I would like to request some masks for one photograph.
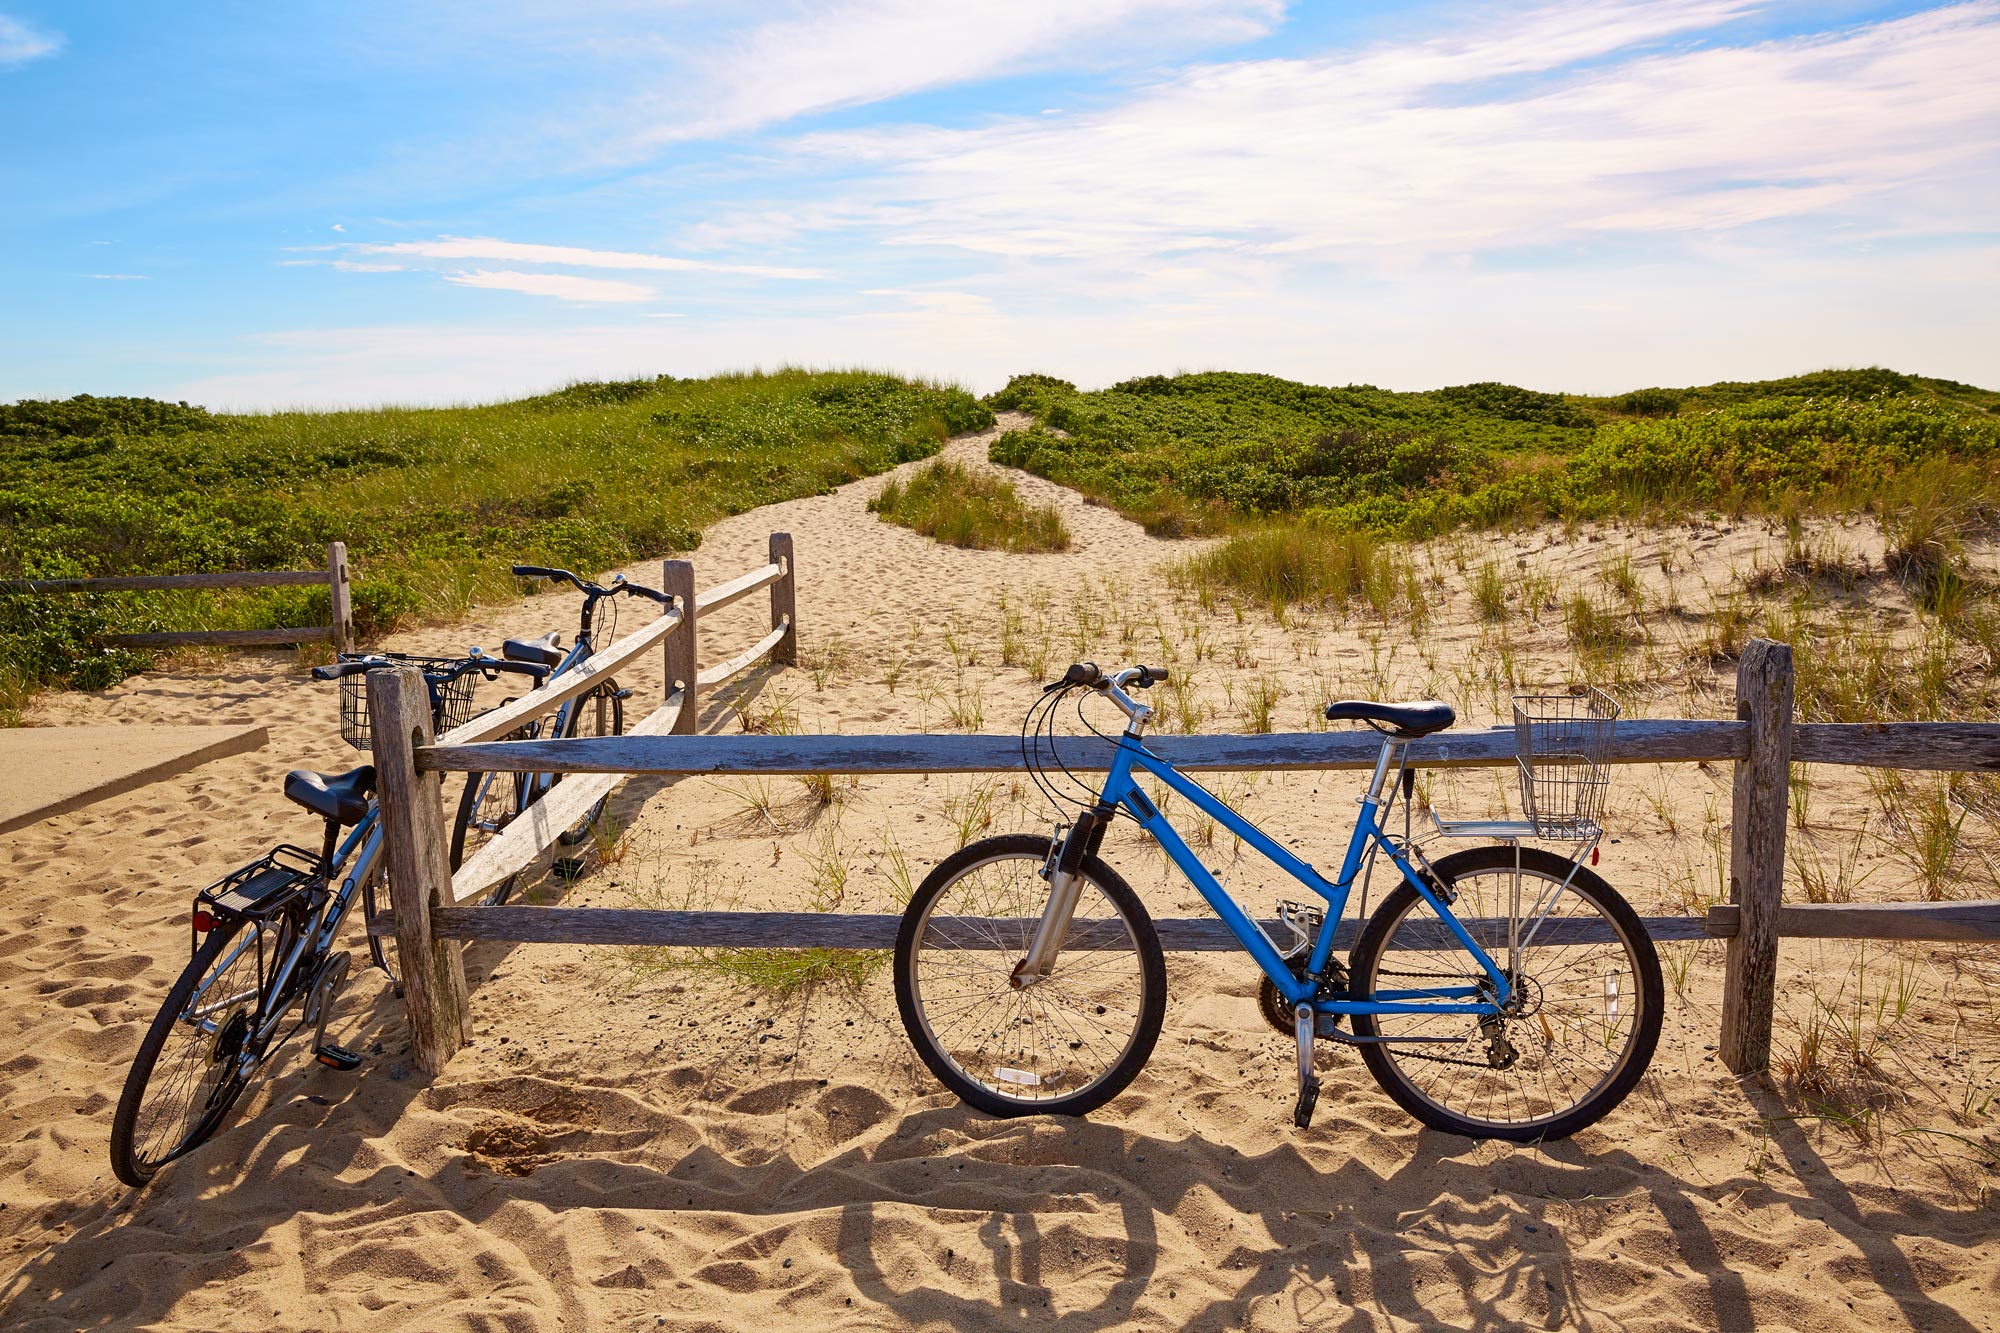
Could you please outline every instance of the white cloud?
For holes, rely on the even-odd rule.
[[[637,252],[607,251],[568,246],[513,242],[492,238],[469,238],[445,236],[433,240],[377,244],[350,243],[347,247],[352,253],[452,261],[477,260],[633,271],[656,271],[723,274],[787,280],[821,279],[829,276],[821,270],[716,262]]]
[[[42,31],[23,22],[0,14],[0,67],[20,65],[56,53],[66,42],[61,34]]]
[[[930,89],[984,80],[1029,69],[1074,68],[1252,39],[1270,30],[1283,16],[1284,0],[953,0],[823,0],[794,7],[794,13],[759,25],[720,46],[698,51],[688,65],[694,73],[685,89],[651,98],[642,107],[655,126],[640,139],[656,143],[739,132],[819,111],[865,104]]]
[[[656,290],[643,284],[558,274],[476,270],[443,274],[446,280],[457,285],[550,297],[576,302],[607,303],[631,303],[652,300]]]
[[[1991,349],[2000,343],[2000,246],[1966,251],[1818,259],[1718,252],[1692,272],[1640,262],[1612,270],[1508,273],[1475,277],[1432,270],[1328,300],[1318,292],[1277,290],[1197,309],[1141,312],[1117,303],[1002,303],[988,319],[943,313],[886,319],[862,310],[810,320],[785,314],[717,320],[624,320],[577,328],[540,324],[303,330],[226,343],[205,359],[232,369],[215,377],[145,387],[160,396],[227,408],[457,402],[519,397],[577,378],[706,373],[780,364],[870,366],[962,380],[979,392],[999,387],[1009,373],[1040,368],[1090,387],[1140,373],[1209,368],[1256,370],[1320,384],[1367,382],[1404,390],[1495,378],[1543,389],[1595,392],[1787,374],[1833,365],[1882,364],[1974,382],[1991,381]]]
[[[1737,46],[1697,45],[1633,54],[1627,48],[1710,27],[1745,8],[1734,3],[1644,3],[1546,9],[1442,39],[1311,59],[1257,60],[1198,68],[1145,88],[1113,108],[1064,118],[1022,117],[974,129],[899,128],[801,136],[794,148],[846,171],[874,168],[864,185],[882,243],[960,249],[1006,261],[1087,260],[1094,275],[1135,274],[1191,252],[1230,252],[1275,274],[1312,262],[1382,273],[1451,255],[1541,253],[1797,224],[1840,239],[1986,233],[2000,205],[2000,5],[1986,0],[1831,34]]]
[[[148,275],[142,275],[111,273],[94,273],[87,276],[94,280],[126,282],[124,281],[141,281],[148,280]]]

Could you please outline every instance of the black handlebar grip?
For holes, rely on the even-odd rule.
[[[559,571],[551,568],[517,564],[511,567],[511,572],[514,576],[530,578],[559,578],[566,576],[566,571]]]
[[[1094,662],[1081,662],[1072,664],[1066,671],[1063,679],[1065,684],[1085,686],[1097,684],[1101,679],[1102,673]]]
[[[317,681],[332,681],[365,671],[377,666],[388,666],[388,662],[377,659],[343,661],[329,665],[318,666],[311,668],[311,674]]]
[[[1142,665],[1138,669],[1140,673],[1135,683],[1142,688],[1149,688],[1155,684],[1167,682],[1169,675],[1168,669],[1164,667],[1151,667]]]

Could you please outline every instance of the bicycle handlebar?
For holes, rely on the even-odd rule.
[[[433,684],[449,681],[474,670],[485,671],[489,677],[500,672],[533,676],[539,679],[548,675],[549,668],[540,664],[517,662],[488,656],[480,651],[465,658],[453,660],[430,659],[401,654],[374,654],[311,669],[312,678],[322,681],[332,681],[373,670],[402,665],[416,665]]]
[[[1135,666],[1108,676],[1093,662],[1074,663],[1066,670],[1062,679],[1045,687],[1045,694],[1065,687],[1120,688],[1128,684],[1144,689],[1169,680],[1168,668],[1162,667]]]
[[[651,600],[664,606],[671,606],[673,599],[670,595],[629,581],[622,575],[614,576],[611,586],[602,586],[583,579],[569,570],[527,565],[513,565],[510,570],[514,576],[528,578],[547,578],[557,581],[566,581],[588,597],[594,599],[625,593]]]

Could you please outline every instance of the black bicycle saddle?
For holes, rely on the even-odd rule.
[[[557,631],[553,631],[535,640],[509,639],[503,643],[502,657],[510,660],[542,665],[553,668],[561,664],[564,654],[556,645],[559,638]]]
[[[1390,730],[1393,735],[1405,739],[1423,736],[1452,726],[1457,718],[1450,704],[1434,700],[1421,700],[1398,703],[1383,703],[1355,700],[1345,700],[1329,704],[1325,710],[1326,719],[1363,721]]]
[[[285,778],[283,792],[286,797],[304,808],[344,826],[356,825],[368,814],[368,796],[375,786],[376,772],[372,765],[365,765],[335,776],[301,769],[290,771]]]

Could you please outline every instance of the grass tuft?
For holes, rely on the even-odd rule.
[[[1059,512],[1053,506],[1024,503],[1012,482],[952,461],[938,460],[914,471],[906,480],[891,480],[867,507],[883,519],[956,547],[1034,553],[1068,550],[1072,538]]]

